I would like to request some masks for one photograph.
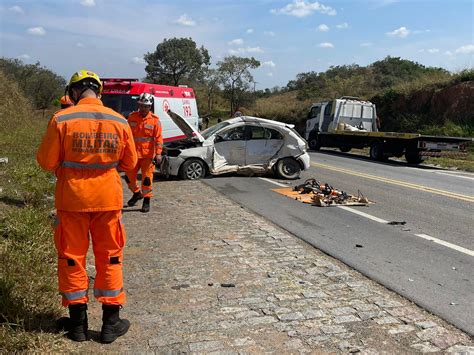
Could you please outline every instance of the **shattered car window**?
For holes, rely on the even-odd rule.
[[[250,138],[248,138],[252,140],[265,139],[283,139],[283,137],[281,133],[276,130],[259,126],[250,126]]]
[[[207,139],[210,137],[218,131],[225,127],[229,125],[229,123],[227,122],[221,122],[201,132],[201,135],[205,138],[203,139]]]
[[[226,141],[233,141],[244,140],[245,136],[245,126],[242,126],[231,129],[225,132],[222,136],[223,140]]]
[[[293,128],[290,128],[291,131],[299,138],[304,141],[305,141],[303,137]]]
[[[250,138],[248,138],[253,140],[262,139],[268,139],[268,137],[266,137],[266,129],[260,126],[250,126]]]
[[[270,138],[268,139],[279,139],[279,140],[283,139],[283,136],[279,131],[271,129],[267,129],[268,132],[269,130]]]

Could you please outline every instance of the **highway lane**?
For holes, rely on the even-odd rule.
[[[265,179],[233,176],[209,178],[203,181],[240,204],[261,215],[304,240],[443,318],[472,335],[474,334],[474,279],[473,211],[474,199],[472,174],[463,173],[425,167],[410,167],[402,163],[381,163],[328,152],[311,153],[314,166],[303,174],[300,180],[288,182],[272,178]],[[358,189],[375,204],[368,207],[352,207],[348,210],[336,207],[320,208],[298,202],[271,191],[279,185],[293,186],[311,177],[328,183],[337,188],[356,195]],[[407,223],[403,225],[387,225],[391,221]],[[438,243],[432,242],[430,238],[436,238]]]
[[[370,214],[380,218],[392,221],[407,222],[407,227],[418,234],[426,234],[469,249],[474,250],[474,174],[454,171],[424,166],[420,168],[397,162],[379,163],[360,158],[326,152],[320,153],[311,153],[312,165],[315,170],[304,172],[303,178],[315,176],[320,181],[329,183],[337,188],[353,194],[359,190],[377,204],[370,206]]]

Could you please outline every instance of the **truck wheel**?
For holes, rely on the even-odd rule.
[[[193,158],[186,160],[182,165],[180,169],[180,177],[185,180],[197,180],[204,177],[206,174],[206,168],[204,164],[201,160]]]
[[[312,138],[311,136],[308,142],[308,145],[311,150],[320,150],[320,146],[321,147],[318,139],[317,136],[313,136]]]
[[[405,152],[405,157],[406,161],[410,164],[418,164],[422,163],[425,159],[425,157],[419,155],[418,152],[407,152],[406,154]]]
[[[381,142],[377,141],[376,141],[372,143],[370,147],[370,152],[369,154],[371,159],[379,161],[383,161],[387,159],[384,157],[383,150]]]
[[[339,148],[341,152],[342,152],[346,153],[351,151],[352,148],[347,146],[343,146]]]
[[[277,164],[276,171],[278,175],[282,178],[287,179],[297,179],[300,175],[301,171],[301,167],[300,165],[295,159],[291,158],[285,158],[280,160]]]

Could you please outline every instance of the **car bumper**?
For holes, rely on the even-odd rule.
[[[178,176],[180,167],[184,161],[184,159],[180,157],[168,157],[168,162],[167,171],[168,175],[174,176]]]
[[[306,152],[297,158],[297,159],[301,164],[303,168],[303,170],[305,170],[309,169],[310,165],[310,157],[308,153]]]

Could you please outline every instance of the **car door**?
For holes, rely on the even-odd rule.
[[[237,165],[241,166],[245,165],[245,151],[246,147],[245,132],[245,126],[246,125],[242,124],[238,126],[233,126],[225,129],[217,133],[214,143],[215,152],[226,160],[227,164],[225,165]]]
[[[266,163],[280,150],[284,143],[283,135],[277,129],[266,127],[259,125],[247,125],[248,132],[248,138],[246,146],[246,150],[245,161],[246,165],[262,165]]]

